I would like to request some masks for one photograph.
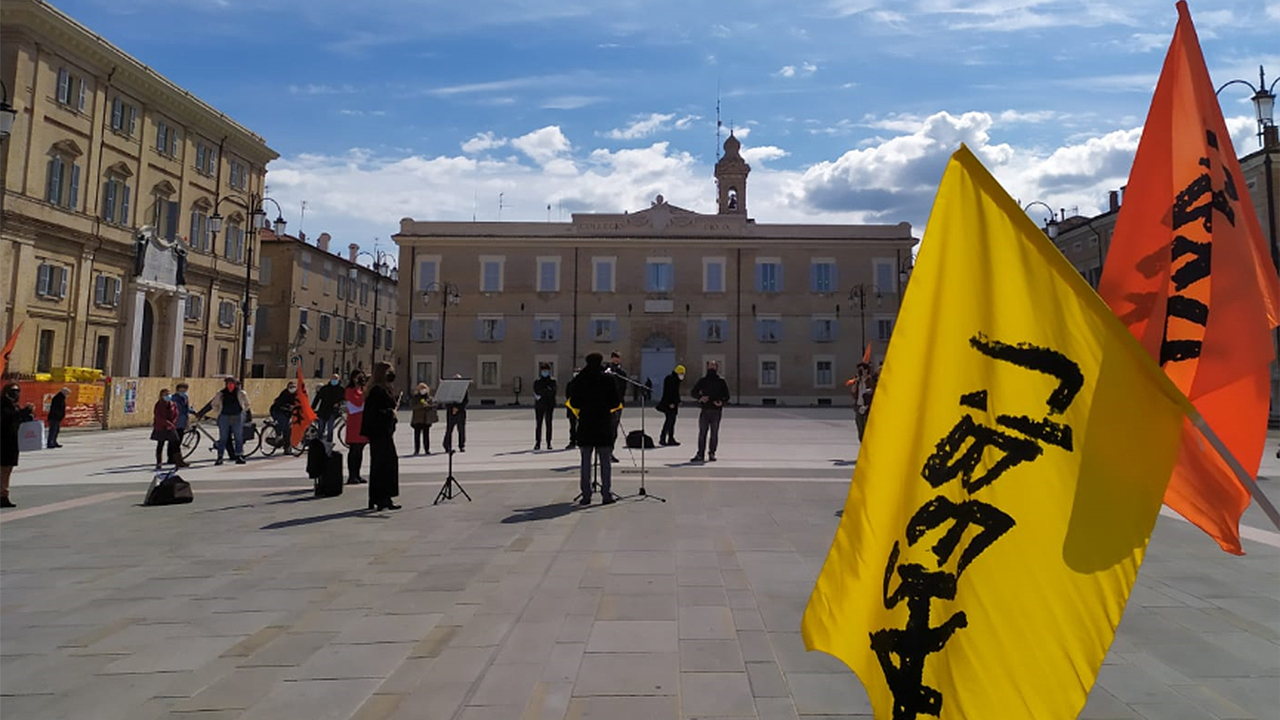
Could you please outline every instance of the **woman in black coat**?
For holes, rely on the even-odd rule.
[[[30,402],[20,408],[18,404],[20,396],[20,386],[11,382],[0,394],[0,507],[11,508],[16,506],[9,498],[10,481],[13,468],[18,465],[19,453],[18,439],[20,424],[34,419],[34,406]]]
[[[362,433],[368,440],[370,454],[369,493],[369,510],[401,509],[392,501],[398,494],[398,457],[393,437],[397,420],[396,413],[398,398],[393,394],[392,385],[396,376],[388,363],[380,362],[375,365],[366,393],[362,425]]]

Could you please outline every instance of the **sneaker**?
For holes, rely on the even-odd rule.
[[[579,500],[579,505],[584,506],[589,506],[591,503],[591,499],[592,498],[585,496]]]
[[[241,465],[246,464],[247,461],[243,457],[239,457],[235,459],[235,464]]]
[[[614,504],[617,500],[610,494],[606,494],[602,500],[602,505]]]
[[[674,438],[669,440],[667,444],[670,446],[678,446],[682,444],[674,439]]]
[[[620,462],[616,455],[611,455],[611,462],[614,463],[618,463]]]
[[[222,458],[218,458],[215,462],[214,464],[215,466],[219,466],[223,465],[223,461],[224,462]]]
[[[0,507],[7,508],[13,508],[17,505],[11,501],[9,497],[5,496],[6,497],[0,497]]]
[[[696,455],[689,461],[692,463],[701,463],[705,462],[704,456],[700,455]]]
[[[541,443],[536,443],[538,444],[535,444],[534,450],[537,451],[542,449]]]
[[[714,454],[710,454],[708,457],[708,462],[715,462],[717,458]]]

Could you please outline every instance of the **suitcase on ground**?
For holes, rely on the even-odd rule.
[[[625,441],[625,447],[633,449],[655,449],[655,443],[651,437],[639,430],[635,430],[627,434]]]
[[[322,473],[315,483],[315,496],[320,497],[332,497],[342,495],[344,486],[344,468],[341,452],[333,451],[327,455]]]
[[[193,503],[193,493],[190,484],[174,473],[156,474],[146,494],[143,505],[150,506]]]
[[[317,439],[308,444],[306,465],[308,478],[315,480],[321,477],[328,461],[328,449],[327,445],[323,440]]]

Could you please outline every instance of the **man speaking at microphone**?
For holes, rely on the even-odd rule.
[[[621,412],[622,403],[613,380],[602,366],[603,358],[599,353],[591,353],[585,357],[585,366],[570,385],[567,394],[566,407],[578,417],[577,440],[581,455],[580,482],[582,497],[579,504],[590,505],[592,493],[591,472],[593,457],[599,459],[602,502],[609,505],[615,501],[611,489],[611,464],[612,450],[617,438],[616,416]]]

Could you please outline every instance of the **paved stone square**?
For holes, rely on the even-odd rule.
[[[0,717],[28,720],[225,720],[554,719],[870,718],[866,696],[855,676],[831,656],[803,651],[800,617],[839,520],[858,446],[847,409],[731,409],[726,413],[719,463],[690,466],[695,416],[683,414],[678,432],[685,445],[646,453],[647,488],[669,502],[631,497],[611,506],[576,507],[576,452],[532,452],[533,410],[494,409],[472,412],[467,453],[455,455],[455,474],[473,498],[432,507],[447,462],[442,455],[401,459],[402,511],[368,513],[363,485],[333,499],[313,499],[300,460],[279,457],[214,468],[210,452],[189,472],[197,498],[190,506],[141,508],[153,450],[145,431],[64,433],[64,450],[24,454],[12,490],[19,507],[0,516]],[[1280,537],[1253,508],[1245,515],[1245,558],[1227,556],[1197,530],[1175,517],[1161,516],[1129,607],[1083,718],[1213,719],[1280,718]],[[615,490],[635,494],[640,477],[629,452],[620,448]],[[1280,468],[1272,440],[1261,484],[1280,500]],[[402,451],[411,440],[405,423],[397,441]],[[658,416],[650,411],[648,430],[656,436]]]

